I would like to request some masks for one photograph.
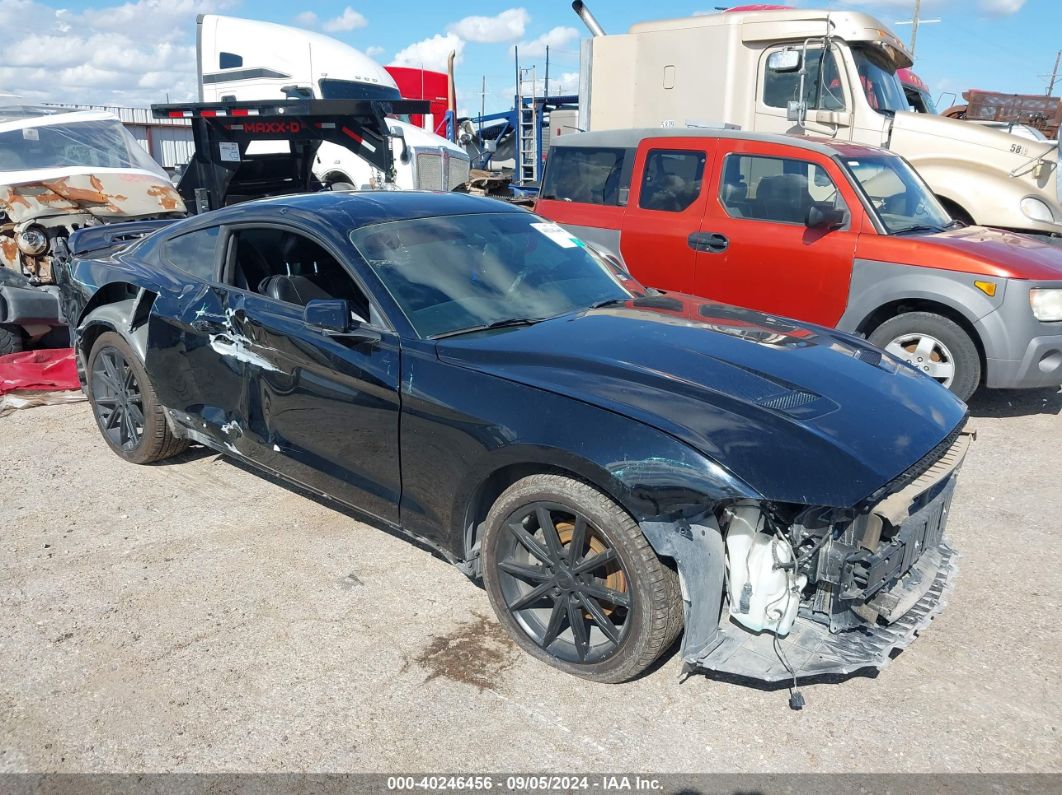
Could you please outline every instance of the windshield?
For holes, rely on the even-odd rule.
[[[942,231],[952,225],[953,221],[912,167],[902,158],[895,156],[876,156],[860,158],[842,158],[841,162],[853,176],[868,198],[884,228],[890,234],[920,231]]]
[[[939,115],[933,99],[927,91],[915,87],[905,86],[904,91],[911,109],[915,112]]]
[[[612,300],[623,301],[634,296],[619,283],[607,264],[561,227],[530,214],[506,212],[428,218],[389,222],[354,230],[349,238],[401,308],[419,336],[429,338],[511,321],[537,321]]]
[[[875,110],[883,112],[908,111],[910,106],[906,98],[900,81],[894,69],[883,55],[868,47],[853,47],[852,51],[860,81],[870,107]]]
[[[133,168],[151,171],[162,179],[169,180],[164,171],[137,142],[119,120],[97,120],[55,125],[30,126],[0,133],[0,171],[15,171],[78,167],[95,168]]]

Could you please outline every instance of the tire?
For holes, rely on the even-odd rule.
[[[146,464],[170,458],[184,451],[188,446],[187,440],[176,438],[171,432],[154,389],[137,355],[123,337],[114,332],[105,332],[95,341],[88,358],[86,370],[86,391],[102,436],[114,452],[127,461],[138,464]]]
[[[494,612],[517,644],[532,656],[570,674],[602,683],[621,683],[642,674],[672,644],[682,629],[683,611],[677,574],[657,557],[634,520],[620,506],[588,484],[559,475],[543,474],[524,478],[507,489],[494,504],[487,517],[481,551],[484,583]],[[551,546],[540,512],[545,511],[559,546]],[[592,559],[609,561],[580,571],[580,564]],[[521,532],[539,547],[537,556],[521,537]],[[578,535],[585,535],[578,554],[571,556]],[[581,626],[582,644],[575,632]]]
[[[21,352],[24,348],[24,339],[20,327],[9,325],[0,325],[0,356],[17,353]]]
[[[892,353],[933,377],[964,401],[974,394],[980,383],[982,369],[979,353],[971,337],[955,322],[943,316],[927,312],[910,312],[896,316],[877,327],[868,337],[871,343]],[[936,343],[930,347],[928,339]]]

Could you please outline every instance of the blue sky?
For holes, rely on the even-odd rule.
[[[191,99],[194,91],[194,22],[197,12],[212,11],[316,28],[368,52],[383,63],[440,65],[451,47],[459,50],[458,89],[462,112],[479,110],[481,77],[487,77],[487,112],[509,108],[514,81],[512,45],[520,44],[525,65],[536,64],[542,77],[544,42],[551,42],[551,74],[555,88],[575,90],[579,40],[586,32],[566,0],[542,0],[522,3],[444,2],[437,0],[406,0],[387,3],[334,0],[298,4],[277,0],[0,0],[0,27],[7,33],[0,57],[0,92],[18,93],[29,100],[145,105],[154,101]],[[976,87],[1012,92],[1042,92],[1062,41],[1062,4],[1056,0],[922,0],[923,18],[941,18],[941,23],[923,25],[919,31],[916,71],[929,83],[934,95]],[[679,0],[589,0],[588,4],[608,32],[621,32],[637,21],[711,11],[724,2]],[[795,5],[869,10],[907,41],[911,27],[894,24],[910,18],[914,0],[804,0]]]

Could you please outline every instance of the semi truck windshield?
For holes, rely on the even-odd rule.
[[[902,85],[895,71],[880,54],[867,47],[853,47],[852,51],[861,84],[871,108],[880,112],[908,111],[910,107],[904,94]]]

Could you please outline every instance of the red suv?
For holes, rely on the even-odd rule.
[[[553,142],[536,210],[584,239],[619,256],[637,279],[654,287],[693,294],[866,335],[870,341],[929,374],[965,400],[982,384],[988,387],[1036,387],[1062,384],[1062,248],[1029,236],[953,222],[906,160],[885,150],[831,140],[703,129],[608,130],[561,137]]]

